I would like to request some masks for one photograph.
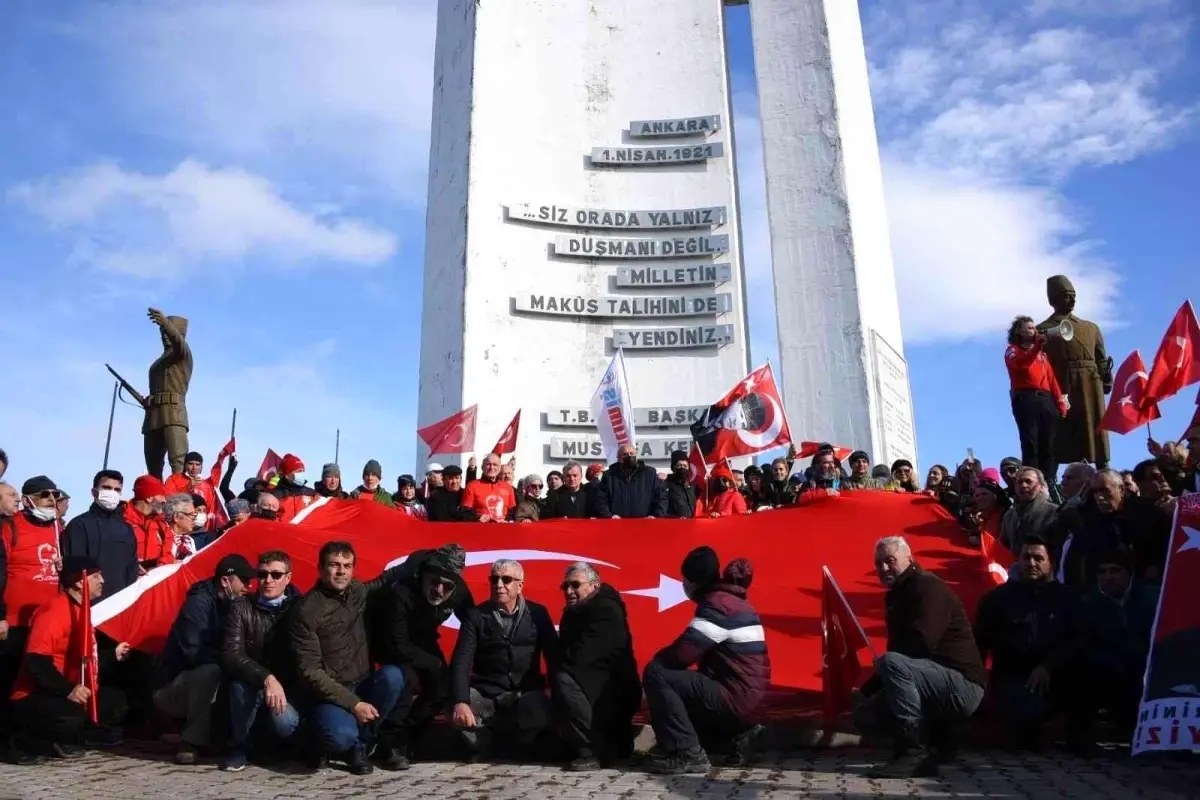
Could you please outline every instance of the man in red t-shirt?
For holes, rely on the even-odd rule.
[[[482,477],[467,484],[461,502],[463,507],[477,514],[480,522],[507,522],[509,514],[516,505],[515,492],[511,483],[500,479],[501,459],[497,454],[489,454],[484,459],[482,465]]]
[[[1012,410],[1018,429],[1022,452],[1022,462],[1025,466],[1040,469],[1048,483],[1057,481],[1057,462],[1055,454],[1055,438],[1060,419],[1066,416],[1069,409],[1069,400],[1061,388],[1043,347],[1047,337],[1038,331],[1032,317],[1020,316],[1014,319],[1008,334],[1009,345],[1005,352],[1005,362],[1010,378],[1010,394]]]
[[[125,695],[119,688],[105,685],[90,686],[84,671],[84,656],[98,660],[98,673],[108,672],[113,662],[127,659],[132,648],[126,643],[117,644],[114,651],[98,652],[95,631],[84,629],[82,602],[84,590],[93,602],[102,595],[104,582],[96,561],[86,556],[70,556],[64,560],[60,577],[63,590],[34,613],[22,668],[11,696],[14,722],[34,745],[59,759],[83,756],[85,746],[111,746],[121,743],[119,730],[126,713]],[[96,698],[98,725],[89,721],[92,691],[98,691]]]

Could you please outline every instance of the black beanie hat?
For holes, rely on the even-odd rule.
[[[682,450],[676,450],[671,452],[670,457],[670,462],[672,466],[682,460],[687,462],[689,459],[688,454]]]
[[[681,565],[681,573],[685,579],[694,584],[701,586],[714,586],[720,581],[720,566],[717,554],[711,547],[701,546],[688,553]]]
[[[466,550],[459,545],[453,543],[442,546],[433,551],[427,558],[424,564],[424,568],[449,576],[461,575],[466,563]]]
[[[194,462],[203,463],[203,458],[200,453],[195,451],[191,451],[186,454],[184,459],[185,463],[190,462]]]

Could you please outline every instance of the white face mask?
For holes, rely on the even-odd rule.
[[[306,483],[306,476],[304,472],[297,472],[292,475],[291,479],[295,484],[302,485]]]
[[[32,504],[29,509],[30,513],[37,519],[44,522],[53,521],[57,516],[57,510],[55,506],[45,507],[34,506]]]
[[[121,503],[120,492],[110,489],[102,489],[97,492],[96,501],[97,505],[106,510],[113,510]]]
[[[198,512],[195,518],[194,523],[197,528],[203,528],[207,524],[208,516],[206,512]]]

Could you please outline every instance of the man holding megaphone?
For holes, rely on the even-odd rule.
[[[1059,384],[1049,360],[1043,348],[1049,334],[1061,337],[1073,335],[1072,331],[1066,328],[1070,323],[1045,334],[1039,331],[1033,319],[1027,316],[1016,317],[1009,330],[1005,361],[1009,373],[1012,410],[1018,429],[1023,465],[1040,469],[1047,481],[1054,481],[1057,468],[1055,449],[1055,439],[1059,421],[1069,410],[1069,401]]]

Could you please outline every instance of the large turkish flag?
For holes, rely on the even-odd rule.
[[[303,591],[316,579],[316,556],[321,545],[330,540],[349,540],[358,552],[357,576],[370,579],[414,550],[457,541],[469,551],[465,578],[477,599],[486,599],[488,567],[497,558],[515,558],[526,567],[526,596],[546,605],[557,620],[564,605],[558,586],[571,562],[585,560],[596,566],[603,580],[625,595],[638,659],[642,664],[684,629],[694,609],[683,593],[679,568],[685,553],[704,543],[715,548],[724,564],[738,556],[752,560],[755,575],[748,597],[758,610],[766,629],[775,686],[819,692],[821,685],[821,592],[823,563],[837,575],[848,602],[880,652],[884,651],[883,592],[874,575],[873,550],[882,536],[905,535],[921,564],[951,582],[972,616],[979,597],[992,585],[977,550],[967,548],[955,521],[934,500],[921,496],[869,491],[844,493],[801,508],[767,511],[748,516],[697,520],[563,520],[524,524],[426,523],[374,503],[319,499],[289,524],[252,520],[238,526],[203,551],[181,563],[160,567],[94,608],[94,620],[107,635],[149,652],[159,652],[190,584],[211,577],[219,558],[234,551],[253,561],[261,551],[280,548],[293,558],[294,583]],[[452,647],[453,635],[442,638]]]

